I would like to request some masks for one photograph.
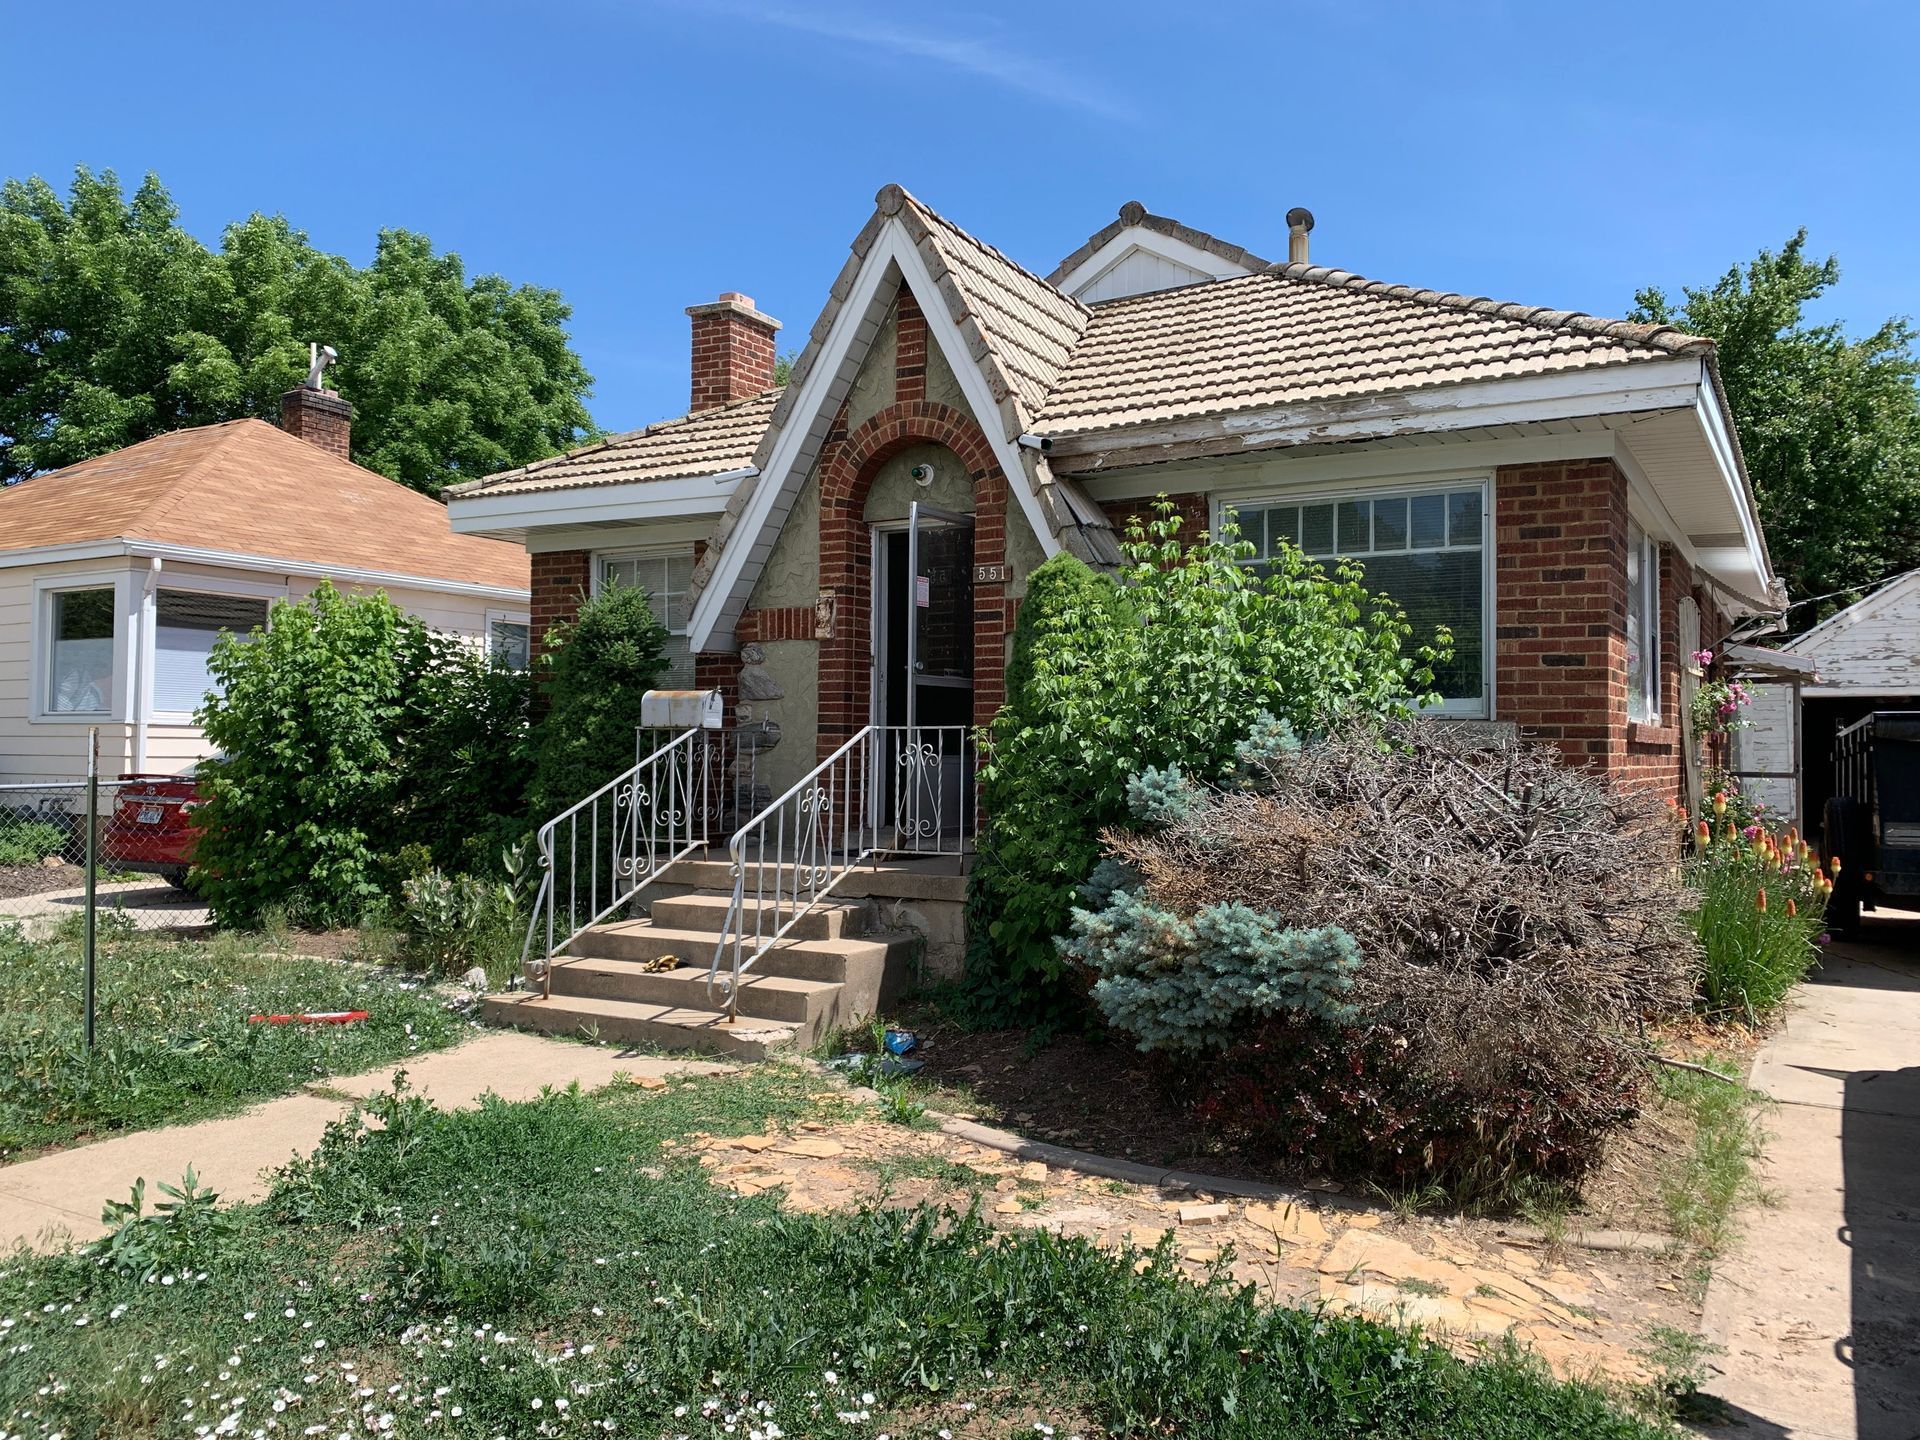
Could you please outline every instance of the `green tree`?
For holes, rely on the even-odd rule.
[[[1850,340],[1839,324],[1811,324],[1804,309],[1838,282],[1841,270],[1832,255],[1817,263],[1807,257],[1804,228],[1777,251],[1763,250],[1743,268],[1737,264],[1706,289],[1685,288],[1678,305],[1654,287],[1639,291],[1634,319],[1669,324],[1712,338],[1776,570],[1799,601],[1840,593],[1836,599],[1791,610],[1792,629],[1805,629],[1878,579],[1920,565],[1920,366],[1913,325],[1904,318],[1889,319],[1865,337]]]
[[[656,619],[644,590],[611,585],[581,607],[577,618],[546,636],[541,685],[547,707],[534,729],[533,822],[544,823],[632,765],[641,698],[667,667],[664,626]]]
[[[309,340],[332,344],[341,354],[331,380],[356,407],[352,458],[425,493],[566,449],[593,431],[584,403],[593,382],[568,342],[570,311],[557,292],[485,276],[468,279],[458,255],[436,255],[428,238],[402,230],[384,230],[366,268],[317,249],[283,218],[256,214],[227,228],[216,251],[180,227],[176,206],[152,174],[129,199],[111,170],[98,175],[81,168],[66,200],[40,178],[0,185],[0,484],[69,464],[173,429],[247,416],[272,418],[280,396],[306,374]]]

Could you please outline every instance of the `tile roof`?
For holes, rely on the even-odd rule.
[[[1088,324],[1092,311],[892,185],[879,196],[883,211],[892,202],[888,191],[897,191],[901,210],[924,249],[931,248],[930,267],[937,285],[945,278],[958,288],[963,305],[955,320],[972,322],[981,335],[1003,383],[1026,419],[1039,411]]]
[[[0,489],[0,553],[87,541],[136,540],[300,562],[526,590],[530,581],[527,555],[520,546],[452,533],[443,504],[258,420],[247,419],[176,431]]]
[[[750,465],[782,389],[777,387],[726,405],[608,437],[583,448],[449,488],[446,494],[459,497],[527,493],[591,485],[652,481],[715,475]]]
[[[1290,263],[1251,275],[1101,302],[1033,424],[1056,434],[1087,432],[1285,404],[1343,399],[1478,380],[1513,378],[1709,351],[1712,343],[1665,326],[1642,325],[1378,282],[1324,267]]]
[[[1265,269],[1269,262],[1236,245],[1185,225],[1169,217],[1152,214],[1138,201],[1129,201],[1121,207],[1116,219],[1095,233],[1082,245],[1060,262],[1046,278],[1048,284],[1058,286],[1077,268],[1126,229],[1144,228],[1180,241],[1246,270]]]

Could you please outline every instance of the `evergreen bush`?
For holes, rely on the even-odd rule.
[[[545,639],[540,687],[547,706],[534,732],[533,777],[530,794],[533,825],[542,824],[633,765],[641,698],[667,669],[665,627],[656,619],[644,590],[610,584],[581,607],[575,620],[552,630]]]
[[[1184,543],[1172,505],[1160,503],[1155,518],[1129,528],[1120,584],[1061,554],[1032,573],[1019,613],[1007,675],[1007,703],[992,723],[981,778],[984,825],[971,884],[969,982],[1008,1014],[1042,997],[1059,1002],[1066,976],[1054,939],[1067,933],[1077,889],[1100,860],[1100,830],[1125,819],[1130,781],[1171,765],[1202,781],[1216,781],[1237,763],[1237,749],[1260,719],[1283,720],[1300,735],[1321,731],[1345,718],[1407,715],[1428,696],[1433,667],[1451,641],[1442,631],[1430,646],[1407,649],[1411,630],[1398,606],[1366,589],[1359,569],[1343,563],[1327,569],[1288,546],[1258,568],[1230,521],[1217,536]]]

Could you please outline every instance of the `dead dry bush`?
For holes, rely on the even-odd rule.
[[[1285,1131],[1287,1144],[1396,1174],[1438,1176],[1468,1188],[1497,1187],[1526,1172],[1577,1180],[1606,1132],[1631,1118],[1646,1066],[1648,1021],[1687,1011],[1693,987],[1693,949],[1682,916],[1676,828],[1665,803],[1562,765],[1552,751],[1506,739],[1490,740],[1442,723],[1416,721],[1358,729],[1250,764],[1242,788],[1203,793],[1172,822],[1148,831],[1108,831],[1109,850],[1143,877],[1147,901],[1183,917],[1235,900],[1300,931],[1336,925],[1358,941],[1362,958],[1347,995],[1361,1018],[1330,1051],[1327,1029],[1282,1016],[1248,1030],[1215,1065],[1214,1119],[1237,1124],[1258,1089],[1259,1127]]]

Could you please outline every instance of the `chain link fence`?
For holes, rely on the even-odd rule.
[[[210,924],[207,908],[188,886],[194,832],[191,820],[192,780],[98,780],[90,847],[88,780],[0,783],[0,927],[18,927],[30,940],[81,934],[86,921],[89,861],[93,868],[96,924],[104,930],[193,931]]]

